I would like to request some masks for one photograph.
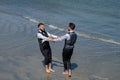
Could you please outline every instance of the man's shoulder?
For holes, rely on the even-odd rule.
[[[75,31],[71,32],[71,34],[73,34],[77,35]]]
[[[70,34],[68,33],[67,32],[64,36],[64,37],[69,38],[70,38]]]
[[[66,33],[65,36],[70,36],[70,34],[68,33]]]

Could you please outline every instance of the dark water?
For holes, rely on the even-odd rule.
[[[78,39],[76,44],[75,47],[74,53],[71,61],[77,65],[76,69],[73,70],[74,79],[78,80],[82,77],[86,78],[86,80],[119,80],[120,78],[120,68],[119,70],[120,64],[120,19],[120,1],[118,0],[63,0],[11,0],[0,0],[0,78],[4,80],[8,80],[6,79],[1,75],[9,75],[10,80],[26,80],[26,78],[24,74],[24,70],[22,70],[21,75],[20,77],[19,74],[17,66],[22,65],[25,70],[28,69],[28,65],[24,68],[25,64],[25,62],[21,59],[29,60],[34,59],[33,61],[34,63],[39,61],[38,55],[42,60],[42,56],[40,53],[39,48],[36,37],[37,27],[37,23],[39,22],[43,22],[46,24],[46,28],[49,32],[57,35],[61,35],[65,33],[64,30],[67,29],[67,26],[69,22],[74,22],[76,25],[76,31],[78,35]],[[63,42],[59,43],[52,43],[51,42],[54,59],[55,59],[62,62],[61,54],[63,45]],[[31,73],[32,77],[32,78],[28,76],[28,80],[34,79],[39,80],[39,76],[35,76],[35,74]],[[15,67],[16,68],[16,72],[12,71]],[[13,73],[14,75],[12,78],[10,73]],[[34,69],[32,65],[30,69]],[[18,73],[17,77],[16,77],[15,73]],[[32,56],[29,58],[25,58],[29,56]],[[29,63],[30,66],[33,63]],[[5,67],[7,66],[11,67],[9,68]],[[7,64],[7,63],[11,63],[12,64]],[[36,64],[33,65],[37,66]]]

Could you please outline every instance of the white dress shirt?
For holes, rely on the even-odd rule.
[[[47,33],[49,37],[47,37],[42,35],[41,33],[37,33],[37,38],[38,38],[42,39],[42,43],[46,41],[50,41],[50,39],[48,38],[51,36],[55,38],[57,38],[57,36],[49,33],[47,31]],[[40,30],[39,30],[40,32],[42,31]]]

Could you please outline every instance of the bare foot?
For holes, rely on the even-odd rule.
[[[52,69],[49,69],[51,73],[52,72],[56,72]]]
[[[71,77],[71,74],[68,74],[68,77]]]
[[[50,73],[50,70],[46,70],[47,73]]]
[[[68,75],[70,78],[71,76],[71,70],[69,70]]]
[[[61,74],[67,75],[69,73],[66,71]]]

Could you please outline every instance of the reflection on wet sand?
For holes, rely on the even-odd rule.
[[[46,73],[45,80],[52,80],[51,75],[52,74]],[[64,75],[64,80],[72,80],[70,76],[69,78],[68,75]]]
[[[71,80],[71,77],[69,77],[66,75],[65,74],[65,79],[63,80]]]
[[[50,75],[52,74],[46,73],[46,77],[45,80],[51,80],[51,79]]]

